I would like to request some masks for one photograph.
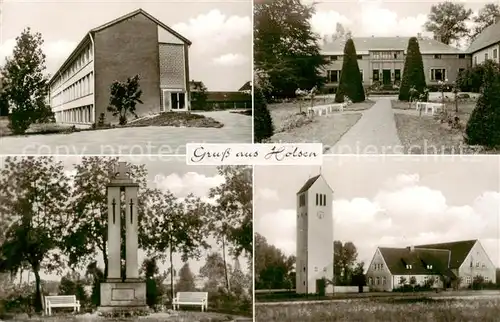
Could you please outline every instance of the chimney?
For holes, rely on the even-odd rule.
[[[434,40],[438,41],[439,42],[443,42],[441,40],[441,36],[439,35],[434,35]]]

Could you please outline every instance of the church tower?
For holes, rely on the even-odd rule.
[[[297,193],[297,221],[296,266],[296,292],[300,294],[309,293],[318,293],[316,281],[325,278],[331,281],[333,278],[333,211],[332,206],[333,196],[333,192],[322,175],[318,175],[309,179]],[[333,292],[332,288],[328,286],[328,292]]]

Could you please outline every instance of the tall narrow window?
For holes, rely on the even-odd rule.
[[[319,194],[316,194],[316,206],[320,205],[319,204]]]

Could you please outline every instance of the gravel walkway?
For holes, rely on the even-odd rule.
[[[377,99],[377,101],[374,106],[364,112],[361,118],[333,147],[328,153],[339,154],[404,154],[404,149],[398,136],[394,118],[394,114],[391,105],[390,99],[386,98]]]

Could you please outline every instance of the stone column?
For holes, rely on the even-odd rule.
[[[121,222],[120,217],[120,187],[111,186],[107,188],[108,200],[108,271],[108,279],[120,279],[121,277],[120,243],[121,239],[120,232]]]
[[[134,186],[127,186],[125,189],[125,193],[126,235],[126,279],[135,279],[139,278],[138,265],[138,226],[137,203],[138,187]]]

